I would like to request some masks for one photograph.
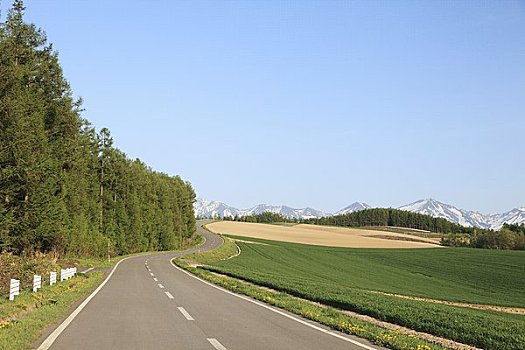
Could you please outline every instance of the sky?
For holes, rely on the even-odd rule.
[[[192,183],[199,197],[222,201],[239,209],[262,203],[306,207],[332,212],[358,200],[375,206],[396,207],[423,198],[433,198],[466,209],[489,213],[503,212],[525,204],[525,1],[311,1],[305,0],[215,1],[150,1],[26,0],[26,20],[44,29],[59,54],[61,64],[76,96],[84,98],[84,115],[96,128],[109,127],[116,145],[131,158],[140,158],[155,170],[179,176]],[[3,21],[11,1],[3,0],[1,5]]]

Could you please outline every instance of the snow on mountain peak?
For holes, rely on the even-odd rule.
[[[366,209],[371,208],[371,206],[365,203],[361,202],[354,202],[348,206],[336,212],[334,215],[341,215],[350,213]]]
[[[398,208],[398,209],[443,218],[452,222],[468,227],[478,227],[497,230],[501,228],[504,223],[515,224],[525,223],[525,207],[516,208],[501,214],[485,215],[475,211],[464,210],[431,198],[416,201]],[[307,219],[325,216],[346,214],[370,208],[371,206],[362,202],[355,202],[340,210],[333,214],[326,213],[309,207],[298,209],[293,208],[283,205],[275,206],[264,204],[260,204],[248,209],[238,209],[221,202],[215,201],[211,201],[199,198],[194,204],[194,208],[196,216],[205,217],[225,216],[229,217],[253,215],[261,214],[265,212],[270,212],[277,213],[289,218],[300,219]]]

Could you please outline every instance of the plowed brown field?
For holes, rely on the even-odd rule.
[[[205,225],[209,230],[215,233],[228,234],[239,236],[305,244],[329,246],[363,248],[434,248],[439,246],[435,240],[411,236],[404,234],[383,231],[379,231],[356,228],[350,228],[323,226],[301,224],[293,226],[286,226],[226,221],[222,221]]]

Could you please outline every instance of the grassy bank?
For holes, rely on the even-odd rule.
[[[74,303],[80,299],[86,296],[99,285],[103,278],[103,274],[98,272],[87,275],[81,275],[67,281],[61,282],[53,286],[45,286],[36,293],[24,292],[13,301],[3,300],[0,301],[0,349],[18,350],[29,349],[34,342],[40,337],[44,329],[49,325],[56,322],[67,314]]]
[[[233,256],[238,254],[238,248],[235,244],[233,240],[227,237],[224,237],[224,243],[218,248],[208,252],[196,253],[191,254],[184,257],[184,260],[195,262],[202,264],[210,264],[218,261],[225,260]]]
[[[523,306],[524,283],[522,276],[525,255],[521,252],[503,251],[484,251],[468,249],[428,249],[406,250],[356,249],[323,247],[250,239],[267,245],[238,242],[243,254],[233,259],[213,262],[208,269],[320,303],[365,314],[375,318],[457,341],[488,349],[522,349],[525,342],[525,317],[523,316],[408,300],[374,293],[369,290],[457,301],[516,306]]]

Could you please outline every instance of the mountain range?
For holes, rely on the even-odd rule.
[[[397,209],[443,218],[455,223],[468,227],[478,227],[497,230],[501,228],[504,223],[515,224],[525,223],[525,207],[519,208],[515,208],[507,212],[500,214],[482,214],[478,212],[461,209],[438,201],[430,198],[431,199],[423,199],[400,207]],[[308,207],[307,208],[297,209],[282,205],[278,206],[264,204],[260,204],[248,209],[238,209],[221,202],[215,201],[210,201],[198,198],[194,205],[195,215],[199,217],[213,217],[217,216],[222,217],[227,216],[228,217],[255,215],[265,212],[279,213],[286,217],[294,219],[306,219],[333,215],[346,214],[370,208],[373,207],[363,202],[355,202],[334,213],[328,213]]]

